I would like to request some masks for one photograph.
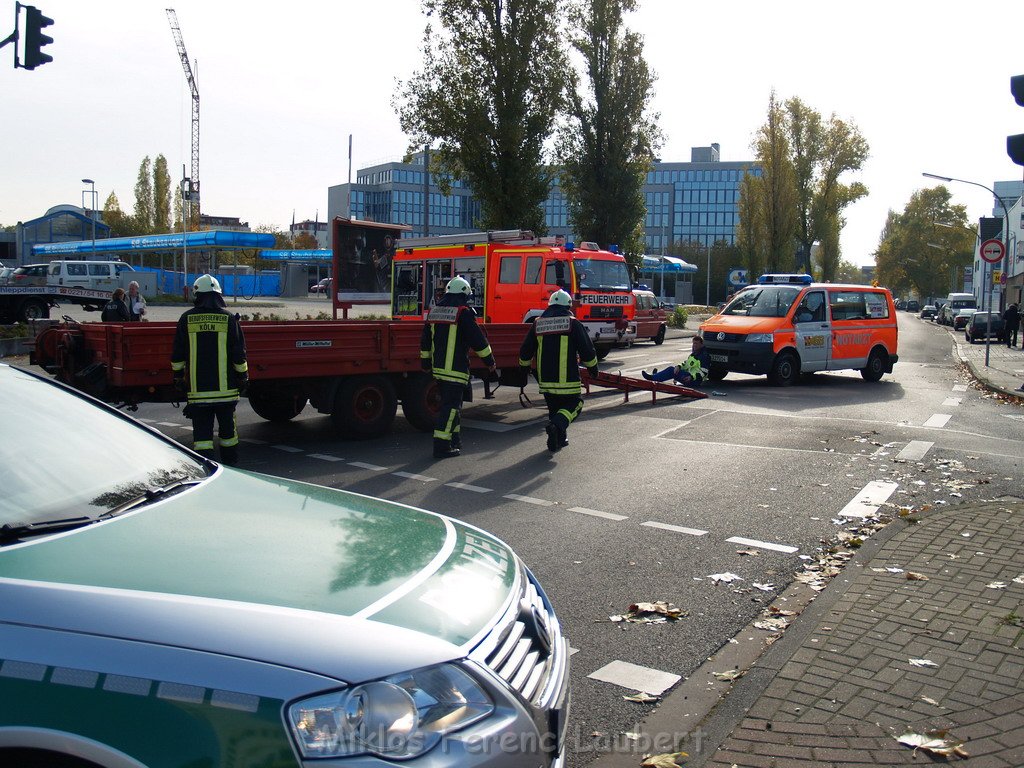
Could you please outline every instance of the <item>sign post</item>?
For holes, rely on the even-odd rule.
[[[985,277],[985,270],[991,269],[986,265],[999,263],[1005,256],[1005,247],[1003,242],[997,239],[988,239],[981,243],[980,250],[980,255],[984,262],[982,280],[983,290],[988,289],[988,296],[986,320],[986,341],[985,366],[989,368],[990,352],[990,333],[992,317],[992,300],[993,288],[990,280]]]

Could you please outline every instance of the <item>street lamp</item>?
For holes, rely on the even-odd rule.
[[[1005,276],[1007,269],[1007,256],[1009,248],[1009,214],[1006,206],[1001,197],[996,194],[994,190],[982,184],[972,181],[922,172],[923,177],[930,178],[946,182],[959,182],[979,187],[986,190],[999,202],[1004,212],[1003,224],[1004,228],[1002,239],[1004,250],[1002,270]],[[987,261],[983,260],[983,277],[984,283],[983,288],[988,287],[988,297],[987,322],[991,324],[992,300],[992,287],[987,285],[989,279],[986,274],[988,270]],[[986,343],[985,366],[989,368],[990,350],[990,344],[989,333],[986,331]]]
[[[96,245],[96,212],[97,202],[95,186],[95,182],[91,179],[87,178],[83,178],[82,183],[91,185],[90,199],[91,201],[91,210],[90,217],[92,221],[92,255],[95,255]],[[85,191],[83,189],[83,197]]]

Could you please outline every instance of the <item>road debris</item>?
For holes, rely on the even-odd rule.
[[[722,572],[724,573],[712,574],[708,576],[715,583],[730,583],[734,581],[743,581],[742,577],[730,572]]]
[[[733,669],[723,672],[712,672],[713,676],[722,681],[735,681],[745,674],[744,670]]]
[[[913,658],[909,660],[910,665],[916,667],[920,667],[937,668],[940,666],[933,661],[928,659],[913,659]]]
[[[676,768],[682,764],[677,761],[687,758],[688,754],[684,752],[678,752],[674,753],[665,753],[651,756],[647,756],[641,764],[641,768]]]
[[[970,755],[963,747],[963,741],[949,735],[948,731],[944,729],[928,730],[924,733],[907,732],[897,738],[898,742],[903,745],[913,747],[915,752],[921,750],[936,756],[945,757],[955,756],[965,758]]]
[[[670,620],[674,621],[689,615],[689,612],[678,608],[671,603],[663,601],[643,602],[631,604],[626,613],[622,614],[609,616],[609,620],[614,623],[624,622],[629,623],[665,623]]]
[[[650,703],[659,701],[661,697],[652,695],[645,692],[642,692],[632,695],[623,696],[623,700],[638,703]]]
[[[911,571],[906,572],[906,579],[909,581],[927,581],[931,578],[924,574]]]

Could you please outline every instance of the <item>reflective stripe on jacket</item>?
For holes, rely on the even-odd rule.
[[[197,307],[187,311],[179,319],[175,335],[171,365],[173,371],[188,371],[188,402],[193,403],[212,403],[238,401],[238,379],[248,371],[244,338],[239,321],[235,315],[217,308]]]
[[[520,350],[519,366],[528,367],[536,356],[539,389],[543,393],[559,395],[577,394],[581,392],[579,365],[590,368],[598,364],[595,348],[584,327],[572,314],[568,308],[557,306],[547,309],[530,328]]]
[[[429,313],[421,337],[421,359],[430,360],[432,375],[438,380],[461,384],[469,383],[469,349],[473,349],[487,366],[494,366],[494,359],[490,346],[483,332],[477,324],[475,313],[472,308],[465,305],[464,301],[451,294],[444,297],[436,308]]]

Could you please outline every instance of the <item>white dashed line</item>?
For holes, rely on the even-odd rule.
[[[952,387],[952,391],[957,392],[968,392],[968,385],[964,384],[957,384]]]
[[[766,542],[739,537],[732,537],[725,540],[728,542],[757,548],[764,549],[786,553],[794,553],[798,551],[797,547]]]
[[[348,462],[350,466],[353,466],[369,470],[376,471],[383,471],[387,469],[387,467],[361,462],[354,462]]]
[[[922,425],[926,427],[943,428],[952,417],[950,414],[934,414]]]
[[[885,502],[898,486],[896,483],[881,481],[874,481],[867,484],[856,497],[847,504],[837,515],[841,518],[865,518],[873,515],[881,504]]]
[[[616,521],[620,521],[628,519],[628,516],[620,515],[582,507],[572,507],[568,511]]]
[[[151,424],[156,423],[156,420],[148,418],[136,417],[138,421],[148,424]]]
[[[449,482],[444,485],[461,490],[464,490],[479,493],[488,493],[493,491],[493,489],[487,488],[456,482]]]
[[[302,453],[303,449],[298,448],[291,446],[280,444],[276,444],[271,446],[272,448],[286,452],[291,453]]]
[[[540,506],[554,506],[555,502],[532,497],[515,494],[507,494],[502,497],[504,498]]]
[[[706,535],[708,531],[667,524],[654,521],[648,521],[641,524],[643,526],[696,536],[701,536]]]
[[[396,476],[419,481],[428,482],[436,481],[438,479],[414,473],[410,473],[401,471],[396,471],[391,473]]]
[[[588,678],[614,684],[627,689],[646,692],[653,695],[659,695],[679,681],[682,678],[678,675],[629,663],[624,661],[615,660],[588,675]]]
[[[900,460],[911,461],[918,461],[924,457],[934,444],[933,442],[923,441],[912,441],[895,457]]]
[[[340,462],[345,460],[341,457],[339,457],[326,454],[309,454],[309,458],[311,458],[331,462]]]
[[[942,404],[943,407],[956,407],[960,406],[962,402],[962,398],[956,397],[951,397],[945,399]]]

